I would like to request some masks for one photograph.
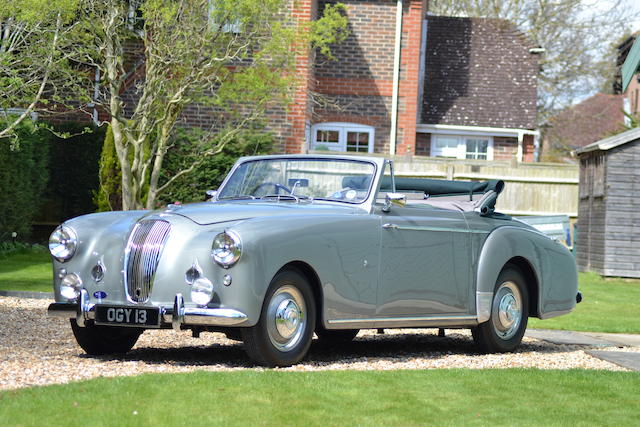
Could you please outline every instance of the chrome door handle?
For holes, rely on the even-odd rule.
[[[391,223],[386,223],[382,225],[382,228],[387,229],[398,229],[399,227],[398,225]]]

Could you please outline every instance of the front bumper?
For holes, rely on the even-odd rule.
[[[174,299],[173,307],[160,307],[160,313],[161,319],[164,324],[170,324],[176,330],[181,330],[183,325],[204,326],[242,326],[247,320],[247,315],[237,310],[226,308],[197,308],[185,307],[184,300],[181,294],[177,294]],[[79,326],[84,326],[86,321],[95,319],[95,304],[89,302],[89,297],[87,291],[83,289],[80,294],[79,303],[54,303],[50,304],[47,311],[47,315],[51,317],[75,318]]]

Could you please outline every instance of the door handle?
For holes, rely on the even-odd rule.
[[[391,223],[386,223],[382,225],[382,228],[387,229],[398,229],[399,227],[398,225]]]

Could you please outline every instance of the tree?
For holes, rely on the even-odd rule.
[[[73,26],[72,20],[77,9],[77,0],[58,0],[53,2],[46,0],[12,0],[0,2],[0,113],[7,126],[0,131],[0,139],[15,138],[17,126],[33,112],[44,109],[50,102],[61,102],[74,91],[70,89],[78,82],[79,75],[71,66],[63,51],[66,36]]]
[[[583,0],[431,0],[430,11],[437,14],[453,16],[471,16],[508,19],[516,24],[530,39],[533,47],[539,46],[546,49],[540,60],[541,69],[538,82],[539,103],[539,122],[544,123],[550,114],[598,90],[604,81],[613,76],[615,63],[614,52],[610,47],[611,43],[627,31],[638,15],[629,5],[631,0],[611,0],[607,1]]]
[[[327,51],[329,43],[339,41],[346,27],[346,20],[340,13],[341,6],[328,6],[322,18],[312,25],[301,25],[295,21],[287,0],[148,0],[138,1],[108,0],[82,0],[80,17],[75,32],[77,40],[74,46],[83,46],[75,54],[74,61],[97,68],[102,76],[99,101],[110,115],[111,130],[122,177],[122,209],[154,208],[158,195],[175,180],[195,169],[202,159],[177,172],[161,186],[159,182],[164,160],[176,123],[186,106],[195,103],[208,110],[215,120],[205,139],[217,141],[200,153],[200,159],[220,153],[228,142],[246,127],[262,118],[266,110],[275,104],[285,105],[296,82],[295,67],[296,55],[308,48],[310,39],[321,50]],[[127,47],[140,43],[144,59],[127,68]],[[129,80],[139,74],[133,95],[134,105],[128,105],[123,98]]]

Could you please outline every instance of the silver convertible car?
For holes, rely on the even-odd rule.
[[[51,234],[49,248],[53,257],[55,302],[48,307],[49,315],[67,317],[79,345],[90,355],[129,352],[145,328],[224,332],[231,338],[243,341],[247,354],[257,363],[269,366],[287,366],[298,362],[306,355],[315,333],[321,341],[350,341],[362,328],[469,328],[481,352],[512,352],[521,342],[529,316],[545,319],[571,312],[580,298],[575,261],[568,249],[525,224],[493,210],[504,183],[500,181],[470,182],[394,178],[393,163],[383,158],[318,155],[282,155],[243,158],[237,161],[217,192],[207,191],[209,199],[203,203],[170,205],[158,211],[128,211],[91,214],[66,221]]]

